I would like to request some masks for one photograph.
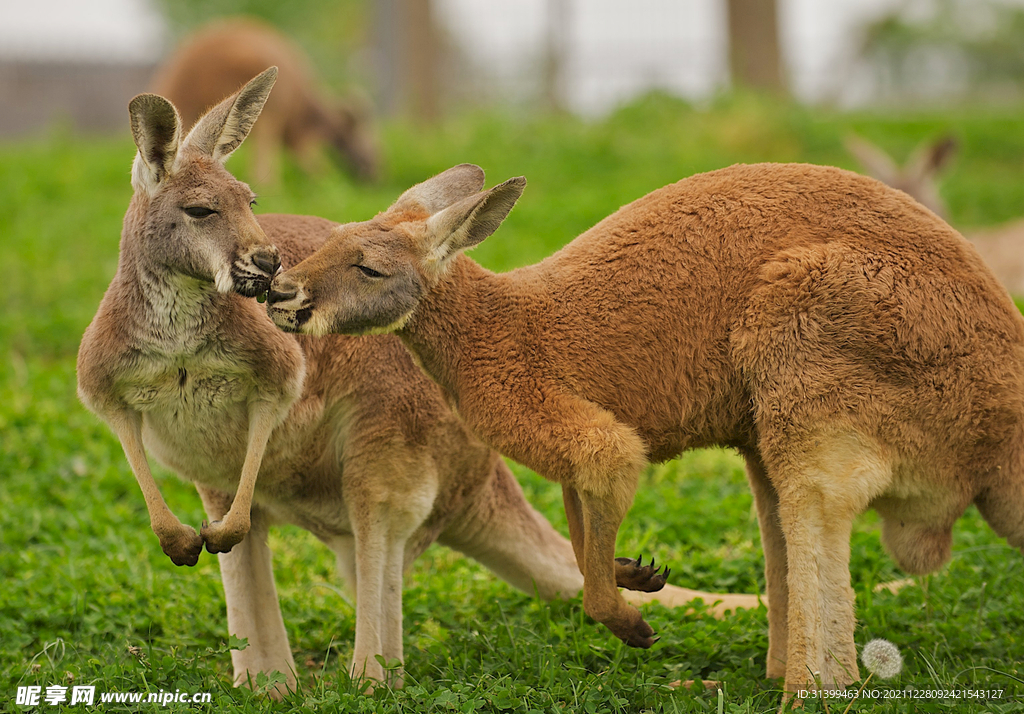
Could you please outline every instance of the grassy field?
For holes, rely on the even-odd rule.
[[[406,688],[363,696],[344,674],[354,635],[353,604],[341,593],[330,553],[305,532],[289,527],[271,532],[279,590],[302,688],[281,705],[232,686],[224,608],[216,559],[205,553],[194,569],[175,568],[161,552],[129,467],[114,436],[76,400],[74,362],[78,341],[115,269],[121,219],[130,197],[129,168],[134,152],[126,123],[122,138],[89,141],[58,134],[32,144],[0,146],[0,251],[6,267],[0,323],[0,711],[14,711],[18,686],[95,685],[100,692],[210,692],[208,711],[488,712],[771,712],[778,707],[781,683],[764,680],[767,635],[764,609],[715,621],[700,608],[689,613],[651,606],[646,616],[663,638],[651,651],[631,651],[582,614],[580,601],[549,604],[514,591],[480,566],[435,546],[407,573],[405,596]],[[396,124],[385,128],[389,177],[373,189],[356,186],[338,174],[310,180],[290,168],[280,188],[261,187],[259,211],[309,213],[340,220],[367,219],[410,185],[458,162],[473,161],[488,170],[489,185],[521,173],[530,180],[526,193],[504,227],[475,252],[476,259],[497,270],[536,261],[624,203],[684,176],[741,161],[806,161],[854,167],[840,140],[856,130],[902,158],[923,138],[953,130],[963,146],[943,188],[956,226],[981,226],[1024,215],[1024,112],[842,115],[734,96],[698,110],[676,100],[652,95],[595,124],[567,118],[527,119],[495,114],[458,118],[427,131]],[[867,513],[855,524],[851,565],[858,610],[857,643],[883,636],[900,646],[906,661],[903,673],[884,687],[904,693],[938,690],[1002,690],[1001,700],[904,699],[853,703],[852,711],[1024,712],[1024,559],[994,536],[973,509],[957,526],[951,564],[896,594],[873,592],[874,585],[902,577],[879,544],[877,518]],[[762,557],[756,520],[738,457],[728,452],[707,450],[650,469],[619,537],[621,554],[644,553],[672,566],[674,583],[706,590],[763,592]],[[198,526],[204,515],[195,490],[161,470],[164,497],[184,521]],[[517,467],[528,496],[563,532],[565,525],[558,488]],[[724,696],[669,688],[673,679],[720,679]],[[245,177],[246,157],[242,151],[229,165]],[[95,707],[103,711],[159,709],[112,704]],[[831,712],[842,712],[847,703],[833,700]],[[825,711],[811,700],[806,711]]]

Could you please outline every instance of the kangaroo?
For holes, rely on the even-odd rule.
[[[257,673],[283,672],[287,681],[276,695],[295,689],[295,668],[275,589],[267,532],[273,523],[292,523],[309,530],[336,553],[341,575],[356,596],[356,632],[351,674],[381,681],[385,672],[374,656],[402,659],[402,571],[435,540],[471,556],[517,588],[547,598],[574,596],[584,585],[570,543],[527,503],[507,464],[465,429],[395,336],[307,338],[281,333],[251,296],[265,294],[280,262],[293,266],[323,244],[338,224],[321,218],[251,213],[252,192],[221,166],[252,125],[275,79],[272,67],[209,112],[183,140],[174,105],[152,94],[139,95],[129,106],[138,153],[133,170],[134,194],[125,218],[117,272],[82,340],[78,362],[79,395],[86,406],[105,420],[118,436],[140,485],[161,547],[177,565],[195,565],[203,545],[219,555],[230,633],[249,640],[247,649],[232,651],[235,684],[245,684]],[[146,452],[196,486],[211,522],[198,533],[171,514],[150,472]],[[758,606],[757,596],[718,595],[668,586],[662,593],[630,593],[631,602],[680,606],[702,597],[720,617],[727,609]],[[654,568],[636,563],[640,573]]]
[[[966,240],[917,202],[875,180],[826,166],[739,165],[684,179],[625,206],[540,263],[502,274],[488,272],[461,253],[497,230],[525,188],[519,177],[483,192],[483,171],[473,165],[460,165],[406,191],[390,208],[369,221],[342,226],[319,252],[274,278],[268,298],[268,314],[285,331],[314,334],[386,331],[397,334],[482,441],[562,485],[573,547],[584,576],[583,609],[632,647],[651,647],[654,631],[614,588],[622,567],[614,557],[615,537],[646,463],[664,460],[690,448],[717,444],[736,448],[745,459],[765,550],[769,629],[768,677],[785,677],[785,697],[814,686],[816,672],[827,690],[859,679],[854,640],[855,615],[849,568],[849,542],[853,518],[868,507],[882,514],[882,540],[902,568],[913,574],[931,572],[950,557],[952,524],[973,501],[994,530],[1017,548],[1024,548],[1024,320]]]
[[[354,96],[342,102],[326,98],[315,88],[314,73],[304,52],[270,25],[250,18],[229,18],[211,23],[184,40],[158,71],[152,83],[153,91],[168,98],[178,108],[185,127],[189,127],[210,107],[232,92],[265,67],[275,65],[280,69],[274,94],[268,101],[258,124],[253,131],[254,150],[253,174],[261,180],[274,183],[280,179],[279,154],[283,146],[293,153],[307,173],[318,173],[319,150],[325,144],[333,148],[335,153],[360,180],[376,180],[380,167],[379,151],[367,108]]]
[[[938,191],[938,180],[956,150],[956,141],[951,137],[943,137],[931,142],[922,143],[902,167],[878,146],[861,137],[851,136],[846,141],[847,149],[872,176],[907,193],[944,219],[948,217],[948,210]],[[1017,219],[989,228],[971,230],[963,235],[970,241],[997,278],[1012,295],[1024,297],[1024,219]]]
[[[858,135],[848,135],[844,141],[847,151],[867,170],[868,174],[892,187],[905,192],[945,220],[949,218],[947,208],[939,193],[938,180],[957,153],[958,143],[955,137],[948,135],[919,144],[902,166],[877,145]]]

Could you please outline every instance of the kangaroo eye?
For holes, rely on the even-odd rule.
[[[366,277],[373,278],[382,278],[386,277],[384,274],[374,270],[366,266],[358,264],[354,266],[363,273]]]
[[[185,213],[194,218],[204,218],[217,212],[204,206],[192,206],[190,207],[186,207],[182,209]]]

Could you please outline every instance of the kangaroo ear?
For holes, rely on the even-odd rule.
[[[414,186],[401,195],[388,211],[420,210],[433,215],[467,197],[475,195],[483,188],[485,179],[484,171],[478,166],[471,164],[461,164]]]
[[[222,101],[196,122],[185,141],[185,145],[201,152],[223,163],[246,137],[260,114],[277,78],[278,70],[277,66],[272,66],[251,80],[235,94]]]
[[[899,181],[901,173],[900,168],[886,152],[873,143],[859,136],[851,134],[844,139],[845,148],[858,162],[869,175],[892,186]]]
[[[495,231],[507,216],[524,190],[527,180],[523,177],[515,177],[491,189],[468,197],[431,216],[426,222],[426,239],[429,245],[427,263],[440,266],[460,251],[478,244]]]
[[[947,135],[935,140],[921,144],[907,163],[906,175],[918,179],[933,179],[937,177],[956,154],[960,144],[953,135]]]
[[[136,191],[150,192],[171,173],[178,151],[180,139],[180,118],[176,109],[167,99],[154,94],[139,94],[132,99],[129,105],[130,123],[134,141],[138,149],[132,173],[132,183]]]

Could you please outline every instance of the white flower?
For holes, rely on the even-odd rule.
[[[889,679],[899,674],[902,668],[903,661],[899,649],[892,643],[884,639],[879,638],[871,641],[864,646],[861,657],[863,663],[869,672],[883,679]]]

